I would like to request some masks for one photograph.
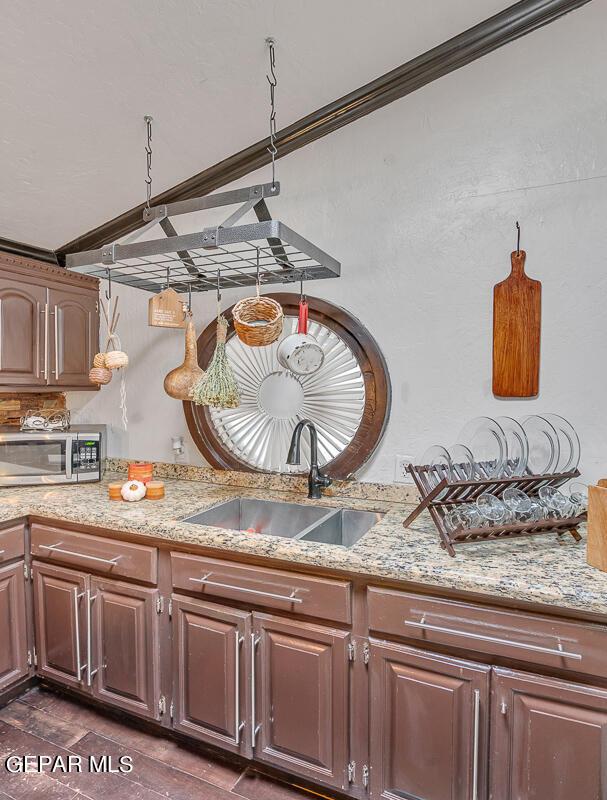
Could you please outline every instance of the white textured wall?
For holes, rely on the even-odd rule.
[[[386,354],[393,384],[393,413],[383,444],[360,476],[367,480],[392,481],[395,454],[418,455],[428,444],[453,442],[462,424],[471,416],[551,411],[570,417],[581,435],[584,472],[591,478],[606,475],[607,430],[603,420],[607,382],[604,353],[607,330],[607,98],[606,2],[595,0],[589,6],[278,162],[283,195],[271,205],[276,215],[342,261],[342,279],[311,284],[308,291],[345,306],[367,325]],[[113,427],[111,450],[118,455],[170,459],[170,436],[186,431],[180,404],[163,395],[162,376],[181,360],[182,333],[146,327],[147,295],[123,291],[122,336],[133,362],[128,374],[130,432],[122,436],[117,429],[118,381],[95,396],[73,395],[69,401],[87,421],[108,421]],[[520,220],[529,275],[543,282],[541,390],[537,401],[497,401],[491,394],[492,286],[509,272],[509,254],[515,244],[514,220]],[[199,330],[214,313],[212,299],[202,296],[196,303]],[[267,169],[239,183],[268,179]],[[199,461],[190,443],[189,461]],[[226,305],[238,296],[225,292]]]

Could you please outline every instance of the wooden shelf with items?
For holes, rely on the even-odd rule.
[[[527,475],[485,479],[452,481],[445,473],[436,485],[431,482],[430,476],[439,477],[436,466],[409,465],[407,468],[420,494],[421,501],[403,523],[406,528],[425,510],[429,512],[437,528],[441,541],[441,545],[451,556],[455,556],[454,545],[509,539],[553,532],[559,535],[570,533],[578,542],[581,538],[576,527],[586,520],[586,514],[561,519],[551,518],[484,527],[449,529],[446,523],[446,515],[458,505],[473,503],[485,492],[500,497],[507,488],[518,488],[534,499],[542,487],[549,486],[557,488],[581,474],[577,471],[538,475]]]

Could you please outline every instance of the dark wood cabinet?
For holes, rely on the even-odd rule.
[[[481,800],[486,797],[486,761],[488,717],[489,667],[396,644],[371,641],[369,666],[370,680],[370,789],[372,798],[423,798],[427,800]]]
[[[0,691],[2,691],[28,674],[27,651],[27,632],[23,560],[12,565],[0,568]]]
[[[24,282],[18,283],[0,273],[0,384],[9,384],[19,387],[30,385],[42,386],[46,385],[45,364],[46,301],[47,291],[44,287]]]
[[[324,787],[325,793],[343,792],[360,800],[585,800],[607,800],[607,689],[589,684],[605,682],[601,658],[607,627],[596,622],[490,609],[488,605],[458,607],[458,620],[428,629],[458,639],[457,651],[446,641],[413,642],[400,636],[406,620],[430,614],[452,620],[456,602],[375,587],[364,603],[365,584],[303,575],[249,565],[236,565],[201,555],[168,553],[157,543],[141,544],[50,525],[37,518],[28,531],[20,521],[0,530],[0,550],[11,563],[0,568],[0,694],[31,673],[188,736]],[[588,685],[496,667],[517,645],[540,673],[548,657],[573,660]],[[28,616],[32,597],[22,571],[31,554],[34,558],[32,574],[37,665],[28,670]],[[266,597],[279,602],[291,586],[309,594],[304,614],[265,605]],[[483,643],[482,664],[447,653],[464,651],[463,637]],[[202,575],[213,575],[209,585],[230,595],[217,601],[195,596]],[[552,636],[568,645],[565,654],[548,647]],[[49,543],[62,541],[62,549],[49,554]],[[239,592],[254,596],[259,610]],[[492,636],[478,633],[493,624]],[[576,675],[563,667],[557,675]]]
[[[52,329],[50,340],[50,383],[59,386],[89,386],[88,373],[92,365],[93,358],[99,347],[98,338],[99,321],[98,314],[98,298],[89,292],[61,289],[49,289],[48,315]]]
[[[607,690],[506,670],[494,669],[491,742],[492,800],[605,800],[607,796]]]
[[[77,688],[82,688],[86,663],[86,608],[87,574],[45,564],[34,563],[33,568],[35,625],[38,659],[38,674]]]
[[[140,715],[157,719],[160,715],[159,704],[159,685],[160,657],[157,619],[158,615],[158,590],[135,586],[115,581],[91,578],[85,601],[87,605],[87,634],[92,640],[90,651],[90,678],[87,665],[87,683],[92,687],[93,695],[104,702],[132,711]]]
[[[255,757],[297,774],[343,789],[348,790],[349,688],[348,632],[303,622],[298,622],[254,612],[252,639],[252,718]]]
[[[248,695],[250,639],[250,613],[210,603],[172,596],[173,636],[174,727],[186,734],[247,757],[251,757],[251,743]]]
[[[61,268],[0,252],[0,388],[5,391],[15,387],[23,391],[39,391],[47,387],[96,389],[87,379],[93,357],[99,348],[98,281],[87,276],[77,275]]]

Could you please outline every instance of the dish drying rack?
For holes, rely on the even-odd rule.
[[[434,465],[430,466],[408,465],[407,470],[411,475],[421,497],[421,501],[403,523],[405,529],[427,508],[437,528],[442,546],[451,556],[455,556],[455,545],[510,539],[553,532],[560,536],[569,532],[577,542],[582,539],[576,527],[586,520],[586,513],[573,517],[561,519],[547,519],[478,528],[457,528],[451,532],[445,524],[445,516],[458,505],[475,502],[482,493],[487,492],[500,497],[506,488],[516,488],[535,498],[542,486],[550,486],[557,488],[580,475],[578,470],[551,474],[514,476],[477,480],[451,480],[444,465]]]
[[[335,278],[340,276],[340,263],[280,221],[273,220],[264,198],[279,196],[281,184],[277,181],[157,206],[145,207],[143,213],[144,226],[122,242],[109,244],[98,249],[66,255],[66,269],[100,278],[110,278],[119,283],[156,293],[169,286],[180,292],[199,292],[273,284],[287,284],[304,280]],[[179,236],[169,217],[236,204],[241,205],[218,226],[208,227],[199,232]],[[146,241],[132,241],[158,224],[165,237]],[[258,221],[240,225],[235,224],[251,210],[255,213]]]

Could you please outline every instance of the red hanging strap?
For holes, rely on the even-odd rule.
[[[298,334],[307,334],[308,324],[308,303],[304,300],[300,300],[299,306],[298,329]]]

